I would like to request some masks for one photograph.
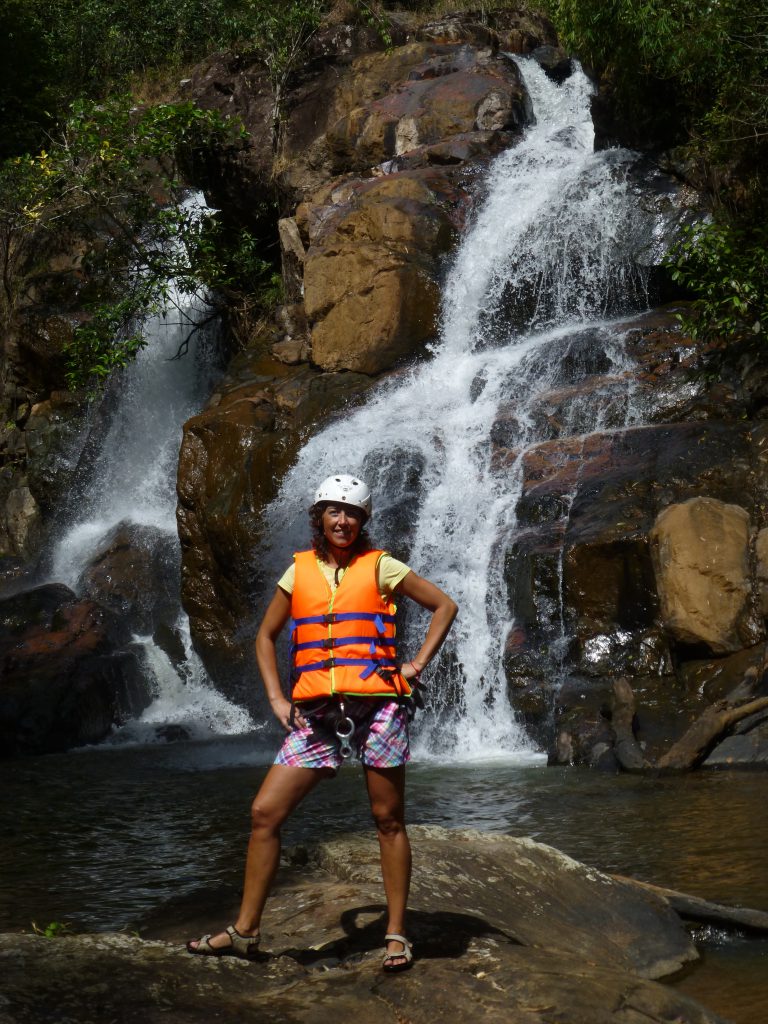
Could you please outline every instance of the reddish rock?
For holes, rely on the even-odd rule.
[[[66,586],[51,584],[0,601],[0,756],[48,753],[102,740],[124,716],[137,713],[149,702],[137,657],[127,648],[130,638],[127,626],[106,609],[92,601],[79,601]]]
[[[411,69],[406,80],[384,97],[354,108],[337,119],[328,132],[328,141],[336,171],[363,170],[421,146],[429,146],[459,134],[477,131],[516,131],[524,127],[530,117],[517,69],[509,60],[466,47],[450,51],[446,48]]]

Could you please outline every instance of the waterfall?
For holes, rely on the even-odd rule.
[[[138,719],[117,731],[116,740],[149,741],[167,725],[181,727],[183,735],[204,736],[213,733],[241,733],[253,726],[247,713],[226,701],[209,683],[201,663],[191,646],[188,622],[179,605],[175,483],[182,424],[199,411],[212,387],[215,349],[211,335],[201,326],[186,356],[174,358],[193,329],[207,318],[211,308],[201,296],[187,293],[171,282],[165,307],[142,328],[147,343],[130,366],[121,372],[105,401],[114,403],[107,428],[78,491],[77,502],[51,553],[50,580],[62,582],[77,592],[82,591],[82,574],[118,527],[136,531],[158,552],[178,618],[173,625],[177,654],[172,658],[155,644],[152,636],[136,634],[133,641],[144,668],[151,702]],[[188,199],[191,209],[205,209],[200,196]]]
[[[445,285],[440,337],[428,361],[380,387],[364,408],[343,415],[308,442],[288,476],[266,519],[278,525],[267,557],[278,577],[295,547],[306,546],[305,512],[315,482],[336,471],[359,473],[370,483],[374,494],[373,538],[458,600],[461,612],[437,661],[428,669],[428,711],[416,719],[415,754],[422,759],[528,758],[536,755],[510,708],[502,666],[503,646],[514,615],[508,606],[501,558],[514,534],[522,479],[521,455],[532,446],[554,435],[536,407],[545,393],[574,384],[586,373],[605,375],[601,398],[563,400],[561,436],[627,426],[639,418],[625,374],[626,357],[606,319],[646,305],[644,282],[633,257],[650,244],[654,229],[651,215],[639,212],[626,175],[636,155],[620,150],[595,153],[589,107],[591,86],[579,68],[560,87],[549,80],[536,63],[521,58],[518,62],[532,100],[536,121],[521,142],[494,161],[485,196],[462,242]],[[409,606],[401,633],[405,656],[419,646],[426,614]]]

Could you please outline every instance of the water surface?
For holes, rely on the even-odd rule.
[[[6,763],[0,822],[0,929],[28,929],[33,922],[67,921],[77,930],[133,929],[183,900],[205,899],[210,890],[239,891],[250,801],[274,746],[272,738],[255,735],[204,743],[94,750]],[[768,774],[707,772],[666,779],[602,775],[591,771],[489,761],[452,766],[416,763],[409,768],[409,821],[475,829],[535,838],[599,868],[678,888],[711,900],[768,910],[768,878],[764,857],[768,844]],[[687,992],[738,1024],[763,1024],[768,1017],[768,941],[728,936],[712,930],[703,936],[704,961],[676,983]],[[361,772],[351,766],[313,793],[286,828],[287,844],[371,827]]]

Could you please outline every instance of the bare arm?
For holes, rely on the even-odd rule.
[[[276,641],[290,616],[291,606],[290,596],[278,586],[265,613],[257,634],[255,645],[257,661],[267,695],[273,712],[286,730],[291,731],[290,721],[291,703],[286,697],[281,686],[277,662]],[[300,715],[296,715],[296,724],[302,727],[305,723]]]
[[[407,596],[432,613],[432,617],[423,643],[418,652],[403,664],[402,675],[407,679],[412,678],[425,667],[438,651],[446,637],[458,611],[458,606],[452,599],[435,585],[411,571],[404,578],[395,589],[396,593]]]

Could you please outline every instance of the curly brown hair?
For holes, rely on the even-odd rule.
[[[322,521],[322,515],[329,502],[322,502],[312,506],[309,510],[309,519],[311,531],[311,544],[317,556],[326,563],[331,559],[327,539],[324,532]],[[372,544],[365,528],[366,518],[365,513],[361,511],[362,519],[362,524],[360,532],[352,548],[352,556],[371,549]]]

